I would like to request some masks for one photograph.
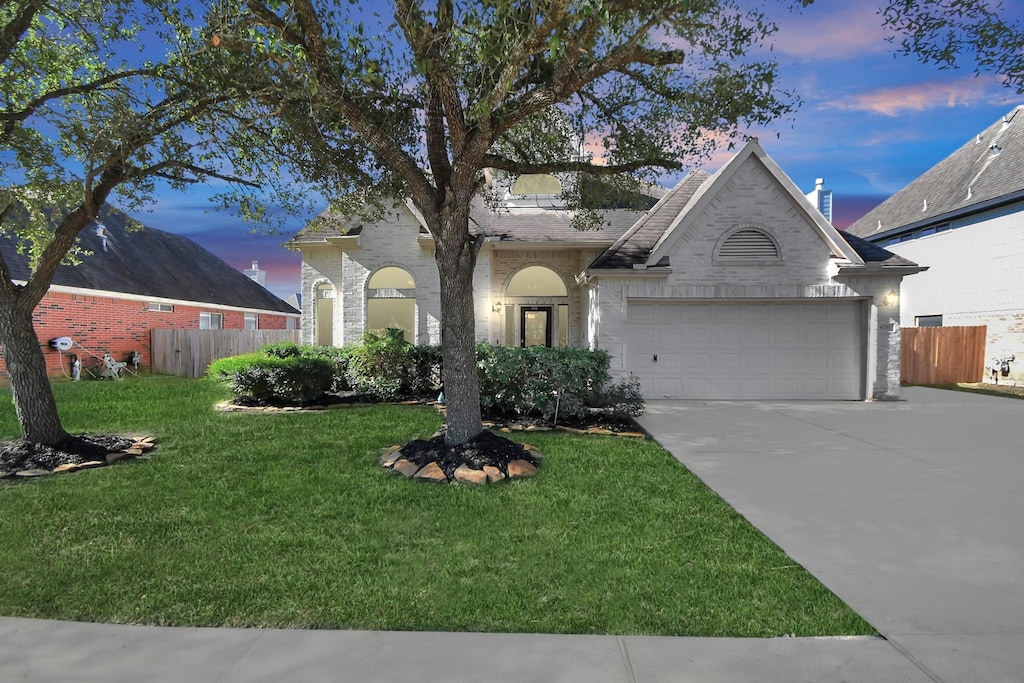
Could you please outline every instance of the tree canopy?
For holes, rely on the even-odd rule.
[[[45,363],[32,329],[32,311],[45,294],[60,263],[76,253],[76,237],[114,193],[130,208],[146,202],[160,182],[177,191],[199,182],[249,183],[233,172],[231,138],[244,123],[238,105],[252,95],[224,85],[215,75],[224,68],[222,57],[193,27],[195,20],[187,6],[170,0],[113,0],[85,3],[68,0],[20,0],[0,5],[0,237],[12,239],[29,255],[32,271],[26,283],[15,283],[0,256],[0,336],[23,433],[31,440],[52,443],[65,438],[46,381]]]
[[[920,59],[923,63],[936,65],[942,69],[958,68],[966,62],[976,74],[993,73],[1001,77],[1005,86],[1019,94],[1024,93],[1024,16],[1010,14],[1002,4],[975,0],[893,0],[880,9],[884,26],[892,30],[902,54]]]

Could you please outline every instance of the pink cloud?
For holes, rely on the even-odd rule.
[[[591,162],[596,165],[601,166],[607,165],[607,155],[609,151],[604,145],[604,141],[610,134],[607,128],[601,131],[588,131],[584,138],[584,151],[591,156]]]
[[[775,38],[774,52],[804,59],[808,58],[823,59],[861,57],[868,53],[881,53],[893,51],[892,45],[885,40],[886,32],[882,27],[882,20],[874,3],[854,2],[836,9],[826,7],[826,3],[815,4],[801,12],[775,17],[780,29]]]
[[[996,85],[996,79],[970,77],[950,82],[928,82],[884,88],[851,96],[840,100],[831,100],[822,104],[820,108],[828,108],[844,111],[859,111],[895,117],[907,111],[919,112],[943,108],[966,107],[977,104],[1002,102],[1005,92],[995,92],[991,86]]]

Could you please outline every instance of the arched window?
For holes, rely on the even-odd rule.
[[[555,176],[547,174],[523,174],[518,177],[514,183],[511,191],[513,195],[560,195],[562,190],[561,184]]]
[[[376,271],[369,279],[367,293],[367,330],[403,329],[407,341],[415,343],[415,325],[416,311],[415,282],[411,274],[402,268],[388,265]]]
[[[727,235],[718,243],[715,255],[716,260],[731,262],[755,262],[776,261],[780,259],[780,253],[777,243],[769,234],[762,230],[755,228],[742,228]]]
[[[549,268],[542,266],[529,266],[519,271],[511,280],[506,289],[506,296],[513,297],[519,296],[532,297],[561,297],[568,296],[568,292],[564,282],[560,276]]]

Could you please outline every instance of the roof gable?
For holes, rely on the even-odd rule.
[[[984,131],[971,138],[962,146],[849,227],[848,232],[870,239],[875,235],[891,234],[907,227],[915,227],[932,222],[940,222],[988,208],[1001,199],[1024,198],[1024,105],[1019,105]]]
[[[822,214],[810,204],[805,196],[775,162],[765,153],[756,140],[751,140],[714,175],[696,189],[684,207],[674,217],[653,247],[643,264],[648,267],[655,267],[666,258],[682,235],[686,233],[703,210],[710,205],[744,166],[750,164],[760,164],[785,197],[795,206],[810,228],[828,247],[832,255],[853,264],[862,265],[864,261],[832,225],[827,222]]]

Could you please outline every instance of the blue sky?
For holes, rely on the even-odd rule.
[[[813,189],[815,178],[824,177],[833,194],[835,225],[843,228],[945,157],[1024,99],[1002,86],[997,75],[974,76],[970,69],[943,71],[909,57],[894,57],[894,46],[886,40],[874,2],[862,0],[820,0],[799,15],[780,11],[777,17],[781,28],[773,50],[781,66],[781,87],[796,92],[804,103],[794,116],[765,130],[749,131],[759,138],[764,148],[805,192]],[[227,214],[213,211],[201,187],[188,194],[166,193],[153,202],[152,212],[136,215],[147,225],[190,237],[238,269],[246,269],[254,259],[268,272],[267,287],[282,298],[299,290],[300,258],[279,245],[304,225],[298,218],[278,235],[253,235],[249,226]],[[1024,0],[1005,0],[1005,17],[1024,17]],[[705,167],[711,171],[729,156],[723,152]],[[663,183],[670,186],[677,178],[666,177]]]

